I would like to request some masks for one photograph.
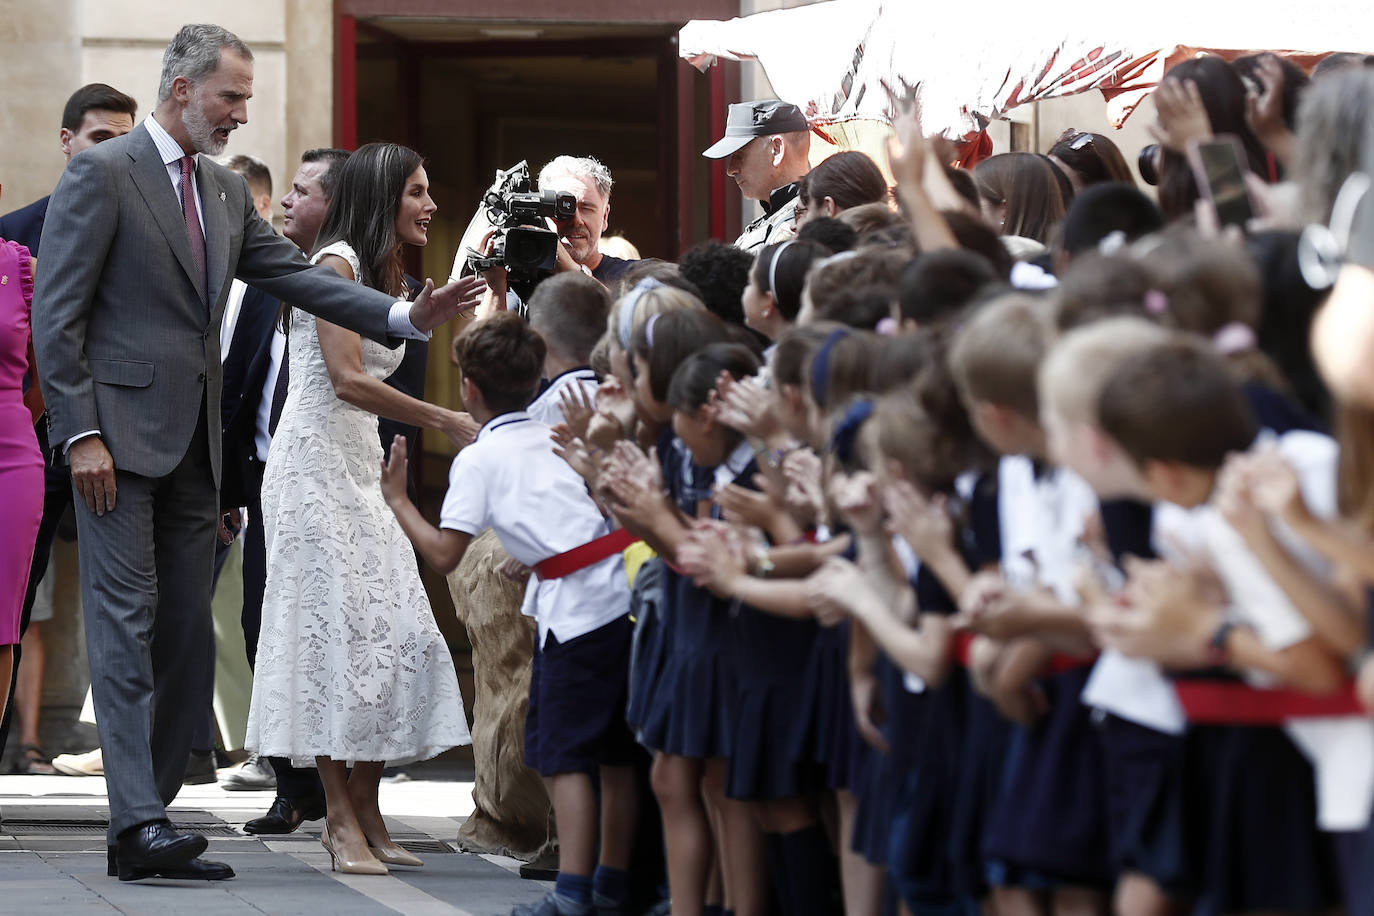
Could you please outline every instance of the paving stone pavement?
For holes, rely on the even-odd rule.
[[[147,881],[126,883],[107,877],[104,828],[108,815],[103,777],[0,776],[0,913],[93,914],[123,913],[132,916],[251,914],[328,914],[334,916],[401,913],[422,916],[505,916],[515,904],[538,901],[552,885],[519,878],[515,860],[459,853],[453,843],[459,826],[472,809],[471,784],[460,774],[417,768],[408,781],[382,783],[381,806],[394,839],[414,845],[425,864],[421,869],[393,868],[386,877],[344,875],[330,871],[329,857],[317,840],[322,822],[308,822],[294,835],[259,839],[242,833],[242,823],[266,811],[274,792],[225,792],[216,785],[186,786],[168,813],[174,824],[204,832],[209,838],[208,858],[229,863],[238,877],[226,882]]]

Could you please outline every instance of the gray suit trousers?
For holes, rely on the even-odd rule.
[[[205,406],[202,400],[200,421],[187,453],[167,476],[151,478],[116,469],[117,507],[99,518],[75,495],[86,633],[93,695],[102,747],[110,810],[108,842],[114,843],[120,832],[144,822],[165,818],[165,809],[181,788],[196,727],[209,707],[213,692],[214,650],[210,602],[218,497],[207,447]]]

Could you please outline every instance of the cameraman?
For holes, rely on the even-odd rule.
[[[559,236],[555,272],[582,271],[608,287],[633,266],[634,262],[602,254],[599,250],[600,235],[607,229],[613,178],[605,165],[593,157],[564,156],[557,156],[543,167],[538,176],[538,190],[573,194],[577,203],[574,216],[565,220],[551,220]],[[505,268],[494,268],[483,272],[489,288],[487,296],[476,311],[477,318],[504,309],[521,310],[523,303],[508,290]]]

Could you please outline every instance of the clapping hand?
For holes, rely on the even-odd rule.
[[[583,478],[593,493],[597,490],[601,468],[599,451],[590,449],[582,439],[573,434],[567,423],[560,423],[551,428],[551,437],[554,443],[553,451],[556,456],[561,458]]]
[[[780,426],[773,408],[773,397],[755,377],[736,381],[729,373],[722,372],[719,377],[716,388],[711,397],[712,402],[718,405],[717,421],[751,439],[765,441],[780,432]]]
[[[576,438],[585,440],[590,423],[596,411],[596,396],[589,393],[582,384],[572,384],[560,389],[560,406],[566,425]]]
[[[425,332],[431,331],[460,314],[475,309],[481,302],[486,289],[486,282],[482,277],[474,275],[453,280],[436,290],[432,279],[426,279],[424,287],[411,306],[409,314],[411,323],[418,331]]]
[[[1249,454],[1247,464],[1248,496],[1259,510],[1269,515],[1293,517],[1308,514],[1296,472],[1272,443],[1259,446]]]
[[[862,601],[879,601],[865,575],[854,563],[839,557],[832,557],[807,579],[810,608],[822,625],[833,626],[852,614]]]
[[[1088,620],[1098,644],[1129,656],[1153,659],[1164,665],[1185,668],[1198,668],[1206,666],[1208,642],[1222,619],[1221,611],[1206,599],[1195,578],[1188,571],[1161,561],[1143,561],[1128,557],[1126,561],[1127,583],[1119,605],[1098,605],[1089,611]]]
[[[381,461],[381,487],[385,500],[390,507],[408,501],[407,484],[407,446],[404,436],[395,435],[389,457]]]
[[[1261,55],[1255,73],[1261,88],[1259,94],[1247,93],[1246,118],[1251,128],[1263,144],[1281,160],[1285,160],[1292,149],[1294,137],[1283,117],[1285,78],[1282,66],[1277,58],[1271,55]]]
[[[748,542],[734,526],[714,520],[697,520],[678,549],[675,559],[678,566],[691,577],[698,587],[705,588],[724,599],[732,597],[736,584],[748,575],[750,549]]]
[[[832,479],[832,494],[836,509],[858,536],[875,536],[883,533],[884,509],[878,490],[876,477],[869,471],[861,471],[851,475],[835,474]]]
[[[954,527],[944,495],[938,494],[928,500],[907,480],[895,480],[885,489],[882,496],[888,519],[887,525],[889,533],[900,535],[918,557],[927,560],[943,550],[953,548]]]
[[[788,483],[784,496],[785,505],[802,523],[815,523],[825,517],[825,504],[822,483],[822,464],[818,456],[809,449],[797,449],[785,458],[782,466],[783,474]]]

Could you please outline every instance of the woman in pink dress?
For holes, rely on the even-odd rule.
[[[13,666],[14,646],[20,642],[20,620],[35,543],[42,512],[44,489],[43,463],[33,426],[43,410],[33,359],[30,320],[34,262],[26,247],[0,238],[0,504],[3,508],[3,519],[0,523],[0,713],[8,695]]]

